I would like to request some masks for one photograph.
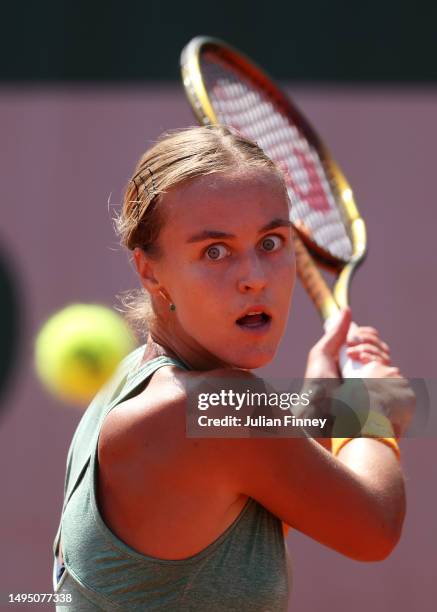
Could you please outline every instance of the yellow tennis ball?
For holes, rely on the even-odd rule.
[[[112,310],[104,306],[92,304],[73,304],[52,315],[38,333],[35,344],[35,365],[38,376],[50,392],[67,402],[84,405],[88,404],[99,389],[110,377],[122,358],[134,349],[136,344],[134,335],[122,317]]]

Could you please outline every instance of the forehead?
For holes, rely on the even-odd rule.
[[[276,217],[288,218],[288,201],[283,183],[278,175],[270,170],[262,168],[246,171],[240,171],[230,174],[218,173],[200,177],[186,182],[171,189],[164,196],[161,203],[164,208],[164,214],[167,220],[164,231],[181,234],[204,229],[230,231],[238,228],[261,227]]]

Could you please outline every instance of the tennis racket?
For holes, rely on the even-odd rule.
[[[294,104],[259,67],[236,49],[217,39],[206,37],[195,37],[183,50],[181,56],[182,79],[189,102],[200,124],[221,124],[235,129],[244,136],[256,142],[283,171],[291,204],[290,218],[293,224],[297,271],[302,284],[319,312],[326,327],[332,325],[338,315],[339,308],[348,305],[350,284],[354,273],[366,255],[366,228],[356,206],[351,188],[317,133]],[[339,357],[343,377],[359,377],[360,363],[347,358],[343,348]],[[332,289],[321,272],[323,268],[333,277]]]

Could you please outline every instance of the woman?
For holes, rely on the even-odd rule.
[[[76,431],[69,451],[63,516],[54,548],[57,559],[56,592],[64,598],[63,610],[286,610],[290,581],[281,521],[355,560],[378,560],[387,557],[399,538],[404,515],[404,485],[395,442],[378,439],[346,440],[336,458],[312,438],[187,438],[185,431],[187,402],[193,385],[234,377],[259,384],[251,370],[268,364],[274,357],[286,325],[295,276],[295,265],[288,212],[289,202],[281,173],[256,145],[222,128],[190,128],[165,136],[141,158],[127,190],[118,226],[123,244],[133,252],[136,268],[149,301],[147,306],[143,295],[133,305],[135,316],[148,323],[148,342],[125,360],[116,376],[90,405]],[[345,309],[337,323],[309,353],[307,376],[338,377],[338,353],[347,336],[351,313]],[[399,370],[389,367],[388,349],[373,328],[360,328],[357,337],[349,342],[348,355],[364,362],[369,376],[399,376]]]

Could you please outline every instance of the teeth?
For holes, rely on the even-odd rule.
[[[262,314],[262,311],[250,311],[252,312],[248,312],[246,316],[256,315],[258,314]]]

